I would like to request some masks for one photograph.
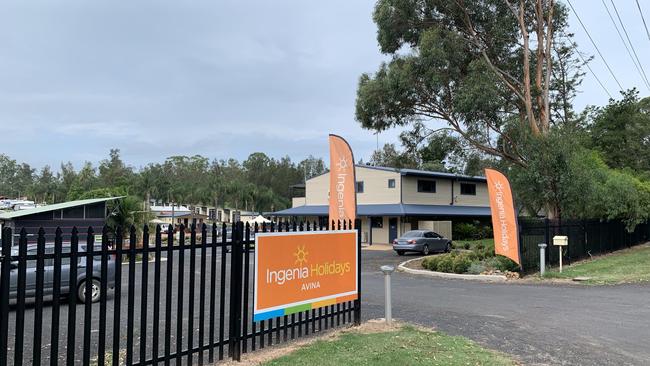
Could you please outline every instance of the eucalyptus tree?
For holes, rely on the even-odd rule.
[[[525,166],[531,152],[526,149],[526,140],[547,135],[552,125],[551,121],[558,115],[554,109],[567,107],[553,102],[559,92],[570,100],[580,78],[577,70],[572,70],[573,74],[561,78],[556,62],[561,45],[567,45],[567,10],[563,4],[550,0],[378,0],[372,17],[378,28],[377,38],[382,53],[391,56],[390,61],[382,64],[376,74],[362,74],[359,81],[356,105],[356,118],[364,128],[378,130],[424,122],[435,124],[444,121],[456,133],[478,150],[507,160],[516,165]],[[572,58],[572,48],[565,47],[560,50],[565,61]]]

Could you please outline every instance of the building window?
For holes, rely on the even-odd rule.
[[[426,180],[418,180],[417,182],[418,188],[418,192],[433,193],[437,192],[436,191],[436,181]]]
[[[359,193],[363,193],[364,191],[364,182],[362,181],[358,181],[360,182],[356,182],[356,192]]]
[[[395,179],[388,179],[388,188],[395,188],[396,184],[396,183]]]
[[[476,195],[476,185],[471,183],[461,183],[460,185],[461,191],[461,195]]]
[[[84,217],[84,206],[77,206],[75,207],[67,208],[62,210],[63,214],[62,218],[65,219],[83,219]]]
[[[383,217],[372,217],[370,218],[371,222],[371,228],[382,228],[383,226]]]
[[[85,212],[85,217],[88,218],[104,219],[106,216],[106,212],[105,203],[102,202],[97,204],[85,206],[86,214]]]

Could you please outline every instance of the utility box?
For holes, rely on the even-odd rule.
[[[568,237],[566,236],[554,236],[553,239],[553,245],[558,246],[567,246],[568,244]]]

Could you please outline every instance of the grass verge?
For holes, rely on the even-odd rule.
[[[316,365],[330,365],[334,366],[345,365],[455,365],[518,365],[515,361],[506,355],[486,349],[463,337],[450,336],[437,332],[419,329],[412,326],[402,326],[394,330],[371,333],[366,333],[355,331],[349,331],[332,340],[319,340],[296,350],[291,353],[269,361],[263,364],[268,366],[299,365],[311,366]]]
[[[584,283],[593,284],[610,284],[629,283],[650,281],[650,244],[644,244],[632,248],[601,256],[594,259],[577,263],[563,268],[563,272],[559,273],[557,268],[547,271],[544,277],[549,278],[571,279],[577,277],[588,277],[589,279]]]

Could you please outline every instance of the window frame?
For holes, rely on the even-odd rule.
[[[364,181],[358,181],[356,182],[355,183],[355,192],[358,193],[364,193],[365,188]]]
[[[477,185],[474,183],[464,182],[460,182],[460,193],[461,195],[476,196],[476,191]],[[470,193],[464,192],[463,187],[467,187],[469,186],[473,187],[473,193]]]
[[[417,192],[420,193],[437,193],[437,180],[419,179],[417,181]],[[422,186],[426,183],[431,185],[432,189],[433,190],[426,190],[422,189],[425,188]]]
[[[389,180],[388,178],[388,187],[389,189],[393,189],[396,188],[396,180],[394,178],[390,178]]]

